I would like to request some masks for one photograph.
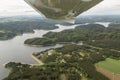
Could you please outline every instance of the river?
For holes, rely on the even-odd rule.
[[[24,41],[29,38],[40,37],[41,37],[45,34],[50,31],[54,32],[58,32],[68,29],[73,29],[77,26],[79,25],[84,25],[83,24],[80,24],[67,26],[63,25],[57,24],[55,25],[59,27],[59,28],[52,30],[35,30],[34,29],[35,33],[25,33],[22,35],[17,36],[10,40],[8,40],[0,41],[0,80],[1,80],[8,75],[9,70],[5,69],[3,66],[3,64],[10,62],[18,62],[34,64],[38,63],[33,59],[32,60],[31,54],[34,52],[38,52],[43,51],[47,49],[59,47],[63,46],[59,44],[58,44],[54,46],[41,47],[33,46],[29,46],[24,44]],[[97,23],[100,24],[105,25],[102,23]],[[86,25],[88,24],[84,24],[85,25]]]
[[[112,23],[110,22],[95,22],[95,24],[99,24],[105,26],[106,27],[110,27],[108,26]]]
[[[5,69],[3,66],[3,64],[10,62],[18,62],[34,64],[37,63],[36,61],[31,58],[31,54],[34,52],[39,52],[47,49],[54,48],[62,46],[63,45],[58,44],[54,46],[43,47],[39,47],[24,45],[24,41],[29,38],[38,37],[42,37],[42,35],[43,35],[50,31],[57,32],[59,32],[66,29],[71,29],[75,28],[76,25],[68,26],[64,26],[59,24],[55,25],[59,27],[60,28],[53,30],[35,30],[34,29],[35,33],[26,33],[22,35],[17,36],[10,40],[0,41],[0,80],[1,80],[8,75],[9,70]]]

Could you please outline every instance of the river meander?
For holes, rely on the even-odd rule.
[[[10,62],[19,62],[31,64],[35,64],[37,63],[31,56],[32,53],[34,52],[38,52],[43,51],[47,49],[59,47],[63,46],[59,44],[58,44],[54,46],[41,47],[39,46],[33,46],[25,45],[24,42],[26,39],[31,38],[37,37],[41,37],[45,34],[50,31],[55,32],[59,32],[66,29],[73,29],[78,25],[83,25],[81,24],[80,24],[68,26],[57,24],[56,26],[60,27],[59,28],[54,30],[35,30],[34,29],[35,33],[25,33],[22,35],[17,36],[10,40],[0,41],[0,80],[7,76],[9,71],[10,70],[5,69],[3,65],[4,64]],[[103,25],[106,27],[109,27],[104,25],[104,23],[103,23],[99,23]],[[84,25],[86,25],[85,23]]]
[[[32,46],[24,45],[24,41],[29,38],[40,37],[50,31],[57,32],[59,32],[66,29],[70,29],[73,28],[71,29],[75,28],[76,25],[71,26],[67,26],[59,25],[60,24],[56,25],[60,28],[53,30],[35,30],[34,29],[35,33],[26,33],[22,35],[17,36],[14,38],[10,40],[0,41],[0,80],[7,76],[9,71],[3,67],[3,64],[10,62],[18,62],[34,64],[37,63],[33,58],[32,60],[31,54],[34,52],[38,52],[48,49],[63,46],[59,44],[58,44],[54,46],[40,47],[36,46]]]

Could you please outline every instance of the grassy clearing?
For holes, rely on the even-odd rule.
[[[5,31],[1,30],[0,29],[0,33],[5,33]]]
[[[80,80],[91,80],[93,79],[85,78],[87,77],[82,77],[82,79]]]
[[[83,57],[84,57],[86,53],[82,52],[79,52],[79,54]]]
[[[102,61],[96,64],[96,66],[100,67],[114,73],[119,74],[120,74],[120,60],[110,59],[112,58],[108,58],[104,61]]]

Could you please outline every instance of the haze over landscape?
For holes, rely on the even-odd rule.
[[[120,80],[120,0],[62,0],[6,0],[0,0],[0,80]],[[41,14],[38,13],[32,8],[33,6],[39,11],[45,14],[46,18]],[[33,5],[32,7],[26,3]],[[74,23],[71,21],[68,20],[74,20]],[[87,11],[83,13],[83,11]],[[95,4],[100,3],[97,5]],[[80,17],[75,17],[78,16]]]

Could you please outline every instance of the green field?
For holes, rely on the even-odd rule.
[[[120,74],[120,60],[110,59],[112,58],[108,58],[104,61],[102,61],[96,64],[96,66],[98,66],[102,68],[110,71],[114,73]]]
[[[5,33],[5,31],[1,30],[0,29],[0,33]]]

